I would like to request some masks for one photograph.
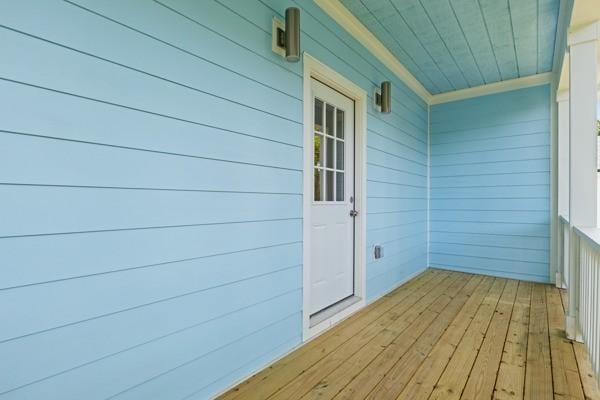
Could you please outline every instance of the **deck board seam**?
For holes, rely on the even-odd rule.
[[[376,322],[401,302],[413,292],[425,286],[439,275],[439,270],[428,270],[384,296],[376,302],[368,306],[364,311],[372,311],[382,304],[386,305],[387,301],[392,303],[389,307],[385,308],[379,315],[359,329],[356,335]],[[238,398],[240,389],[243,389],[248,386],[252,386],[256,381],[253,379],[257,379],[261,382],[270,377],[268,376],[260,378],[261,372],[272,370],[277,367],[276,363],[267,368],[257,372],[250,377],[219,397],[220,398],[228,398],[232,400]],[[325,342],[332,337],[339,333],[343,326],[352,323],[357,323],[356,320],[362,313],[352,317],[316,338],[302,346],[306,351],[310,351],[311,347]],[[393,302],[391,298],[394,293],[399,292],[402,288],[407,289],[406,296],[400,298],[397,302]],[[325,354],[305,369],[309,369],[323,358],[352,338],[352,336],[343,341],[330,352]],[[294,356],[291,361],[295,361]]]
[[[454,296],[445,292],[450,289],[452,285],[445,289],[426,309],[419,313],[417,318],[429,310],[439,316],[447,307],[449,307],[453,299],[455,299],[468,283],[466,280]],[[441,297],[447,295],[450,297],[450,301],[438,312],[430,309],[433,304]],[[332,398],[334,398],[342,392],[358,375],[372,364],[378,357],[375,357],[357,373],[353,377],[350,381],[335,394]],[[393,368],[395,364],[390,367],[382,377],[380,381],[378,381],[376,385],[374,385],[371,391],[374,390],[378,383],[385,378],[386,374]],[[404,331],[398,334],[391,343],[384,348],[380,354],[390,345],[396,342],[396,341]],[[397,362],[410,350],[409,346],[402,355],[399,355]],[[426,331],[435,321],[435,317],[427,326],[424,331]],[[460,274],[456,279],[460,279],[461,275],[467,275],[465,274]],[[418,321],[415,319],[411,324],[411,325]],[[418,338],[412,343],[412,345],[417,342]],[[410,328],[410,326],[405,329],[405,330]]]
[[[381,381],[383,381],[389,373],[402,359],[410,349],[409,347],[403,354],[399,356],[398,360],[385,372],[381,378],[371,389],[364,398],[369,398],[373,392],[377,387]],[[433,343],[432,348],[437,344],[445,332],[446,332],[454,318],[459,315],[466,302],[466,299],[462,306],[456,312],[456,313],[449,322],[448,324],[440,334],[437,340]],[[445,309],[451,305],[452,300],[459,296],[458,292],[455,296],[451,297],[451,301],[438,313],[435,313],[439,316]],[[425,357],[413,371],[410,378],[412,378],[418,369],[423,363],[426,358]],[[473,292],[482,284],[483,280],[474,288],[473,287]],[[468,285],[468,282],[464,282],[466,283],[461,287],[460,292]],[[432,320],[430,324],[427,325],[428,329],[436,320]],[[414,345],[418,340],[418,339],[412,344]],[[464,274],[462,275],[468,276],[468,274]],[[407,382],[411,380],[408,378]]]
[[[489,292],[483,298],[465,331],[462,336],[461,339],[454,348],[452,355],[448,361],[445,367],[443,372],[439,376],[433,391],[429,394],[428,399],[431,399],[438,385],[440,380],[444,375],[450,362],[454,357],[458,348],[464,339],[465,336],[472,324],[474,320],[475,322],[475,317],[481,308],[484,303],[486,298]],[[502,290],[494,307],[494,312],[503,292],[506,285],[506,279],[500,278],[495,278],[494,283],[499,280],[505,280]],[[466,385],[466,380],[464,385],[461,391],[461,397]],[[489,326],[490,321],[491,323],[491,318],[486,329],[486,333]],[[474,360],[471,366],[471,370],[473,366],[475,361]],[[492,291],[493,283],[489,290]],[[478,351],[479,353],[479,348]],[[470,371],[469,374],[470,376]]]
[[[440,336],[436,342],[431,348],[429,354],[431,354],[431,350],[439,343],[443,336],[448,330],[452,325],[452,324],[456,318],[460,315],[467,303],[468,302],[465,302],[454,318],[450,321],[448,325],[444,331]],[[479,286],[483,285],[485,281],[482,279],[481,281],[474,290],[473,293],[479,288]],[[483,297],[484,299],[491,288],[491,284],[490,287]],[[416,368],[411,377],[414,376],[418,368]],[[421,364],[422,365],[426,358],[420,363],[419,368]],[[443,374],[443,370],[440,376],[440,378]],[[470,322],[467,328],[467,330],[469,325],[470,327]],[[447,361],[449,362],[451,358]],[[473,319],[472,317],[471,320]],[[465,332],[466,334],[466,329]],[[461,339],[462,341],[462,336]]]
[[[336,351],[338,351],[343,344],[347,343],[358,335],[365,330],[377,322],[379,319],[378,317],[373,323],[366,326],[357,333],[349,338],[330,352],[326,354],[313,364],[309,367],[303,370],[299,375],[295,377],[277,390],[270,394],[266,399],[270,399],[276,396],[283,391],[293,382],[312,368],[317,364]],[[438,275],[442,275],[442,279],[420,297],[410,304],[411,306],[418,303],[421,299],[425,297],[434,290],[440,285],[444,282],[452,277],[452,274],[448,273],[436,274]],[[399,305],[402,300],[382,314],[382,317],[393,308]],[[388,326],[387,325],[381,329],[383,330]],[[436,278],[434,276],[432,280]],[[409,297],[409,296],[403,299],[403,300]],[[408,309],[403,312],[405,312],[409,309]],[[420,286],[422,287],[426,285]],[[307,393],[305,392],[303,395]]]
[[[478,346],[477,353],[470,367],[470,370],[464,383],[459,398],[462,398],[464,391],[471,376],[473,372],[473,369],[476,363],[488,333],[490,327],[493,321],[493,319],[496,313],[501,300],[507,287],[508,280],[504,278],[504,285],[501,293],[494,307],[494,309],[489,320],[482,339]],[[511,309],[511,316],[512,314],[512,307]]]
[[[523,282],[519,281],[517,289],[516,294],[511,311],[511,314],[509,319],[506,333],[502,349],[502,354],[503,356],[505,351],[511,324],[514,312],[516,302],[520,287],[521,287],[522,283]],[[493,393],[496,391],[499,373],[500,367],[502,363],[502,358],[504,357],[501,357],[499,366],[498,367],[498,371],[497,371],[493,389]]]
[[[525,399],[537,397],[563,399],[600,399],[600,391],[592,372],[585,348],[564,337],[564,317],[568,300],[561,289],[538,283],[431,268],[392,291],[349,318],[223,394],[219,399],[239,400],[320,399],[344,400],[355,399],[461,399],[486,398],[489,393],[493,399]]]
[[[532,301],[533,297],[533,293],[534,285],[532,285],[530,289],[529,302],[529,315],[527,327],[527,342],[525,347],[525,351],[524,356],[525,354],[523,373],[523,377],[522,394],[521,398],[524,399],[525,397],[525,391],[526,385],[525,378],[527,375],[528,364],[527,359],[527,354],[528,356],[530,342],[529,337],[529,332],[531,320]]]
[[[493,286],[493,282],[497,279],[494,279],[489,286],[489,288],[482,295],[481,302],[477,306],[470,318],[470,320],[460,338],[457,342],[457,344],[452,346],[453,348],[452,353],[449,357],[444,368],[440,373],[437,378],[435,383],[433,386],[431,391],[427,397],[429,399],[437,386],[439,381],[445,372],[447,367],[454,355],[458,346],[463,339],[469,328],[474,320],[474,318],[480,308],[482,303],[486,296],[488,296]],[[449,324],[449,328],[452,324],[454,320]]]
[[[420,302],[428,295],[437,289],[444,285],[448,285],[442,289],[441,293],[431,300],[431,303],[426,306],[422,311],[418,312],[413,321],[412,321],[403,329],[401,329],[390,343],[407,330],[414,322],[418,321],[419,317],[429,309],[440,297],[444,295],[449,288],[459,279],[459,276],[454,276],[454,274],[449,274],[446,277],[427,293],[419,298],[413,305],[413,306]],[[372,337],[361,346],[353,350],[353,352],[346,358],[340,364],[348,360],[372,343],[376,339],[379,334],[389,327],[389,324],[378,333]],[[318,387],[320,383],[332,374],[336,372],[336,368],[327,374],[309,389],[309,390],[302,394],[302,399],[306,398],[314,389]],[[276,395],[275,393],[268,398],[270,398]],[[395,319],[392,323],[396,321]]]
[[[546,322],[548,326],[548,339],[547,337],[548,342],[551,367],[551,372],[552,392],[555,398],[557,394],[556,391],[556,386],[554,381],[554,377],[553,368],[555,355],[553,354],[551,342],[550,318],[549,302],[547,290],[545,288],[544,293],[546,313]]]
[[[457,340],[456,345],[450,344],[453,348],[452,352],[447,359],[446,364],[439,374],[434,384],[432,385],[431,390],[427,397],[429,398],[435,389],[439,381],[443,375],[458,346],[463,339],[465,335],[472,323],[474,319],[474,317],[478,311],[483,301],[492,289],[494,283],[497,279],[491,279],[493,280],[486,282],[489,283],[488,289],[481,293],[481,299],[479,303],[468,318],[470,319],[465,328],[459,339]],[[458,317],[461,313],[459,312],[455,318],[449,323],[448,327],[450,327]],[[400,398],[405,391],[408,386],[408,384],[397,397]],[[410,381],[414,380],[414,375],[418,372],[419,368],[418,367]],[[439,342],[439,339],[437,344],[430,350],[429,356],[433,350]],[[483,279],[481,285],[486,281]],[[460,309],[463,310],[464,306]]]

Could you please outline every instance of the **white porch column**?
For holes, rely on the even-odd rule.
[[[557,100],[558,123],[558,213],[568,219],[569,213],[569,127],[569,96],[568,92],[558,93]]]
[[[558,124],[558,147],[557,152],[558,156],[557,201],[557,206],[558,214],[563,217],[568,219],[569,215],[569,197],[570,193],[569,182],[569,93],[565,90],[557,95],[556,100],[557,104]],[[557,239],[563,243],[556,243],[556,248],[564,251],[557,254],[557,264],[562,267],[557,270],[555,280],[557,287],[563,287],[563,283],[568,281],[569,247],[562,244],[568,243],[569,235],[563,235],[563,225],[558,223],[559,234],[555,235]]]
[[[568,40],[570,55],[570,116],[569,120],[570,130],[570,166],[569,170],[570,180],[569,214],[571,226],[586,227],[597,227],[597,144],[596,117],[597,95],[597,64],[598,40],[600,36],[600,21],[596,21],[569,34]],[[578,319],[579,277],[578,258],[579,248],[575,236],[571,234],[570,248],[569,307],[566,324],[567,336],[573,339],[578,339]]]

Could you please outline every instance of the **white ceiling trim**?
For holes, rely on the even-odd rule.
[[[554,87],[557,88],[560,86],[562,78],[563,70],[565,63],[565,59],[567,56],[567,35],[573,10],[574,2],[573,0],[561,0],[560,3],[557,28],[555,38],[555,43],[553,61],[553,66],[552,70],[555,74],[553,78]]]
[[[600,39],[600,20],[594,22],[589,24],[570,31],[568,37],[568,45],[570,46],[586,42],[591,42],[596,41]]]
[[[406,68],[350,11],[337,0],[314,0],[316,4],[320,7],[341,26],[360,42],[385,65],[401,79],[421,98],[429,104],[432,95]]]
[[[487,95],[509,91],[530,87],[538,86],[550,83],[553,75],[552,72],[548,72],[539,74],[492,83],[475,87],[452,91],[432,96],[430,104],[438,104]]]
[[[557,91],[556,97],[556,101],[558,102],[567,101],[570,99],[570,95],[569,88],[565,89],[562,89]],[[597,86],[597,94],[599,100],[600,98],[600,82]]]

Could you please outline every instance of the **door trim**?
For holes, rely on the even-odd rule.
[[[303,341],[307,341],[362,308],[366,305],[366,169],[366,133],[367,95],[366,91],[305,52],[303,56],[304,71],[303,79],[304,117],[303,142],[304,146],[303,179],[303,315]],[[311,210],[312,200],[310,193],[312,186],[312,171],[313,163],[311,78],[316,79],[348,97],[355,102],[355,147],[355,208],[359,213],[355,220],[354,263],[355,296],[358,300],[347,307],[315,325],[310,327],[310,256],[311,252],[310,243]]]

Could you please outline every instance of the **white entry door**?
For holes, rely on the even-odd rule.
[[[312,174],[312,187],[307,189],[306,194],[312,197],[310,233],[310,315],[314,314],[347,298],[354,295],[354,218],[356,214],[354,207],[354,101],[316,80],[311,78],[313,110],[313,127],[312,131],[313,159],[312,171],[305,171]]]

